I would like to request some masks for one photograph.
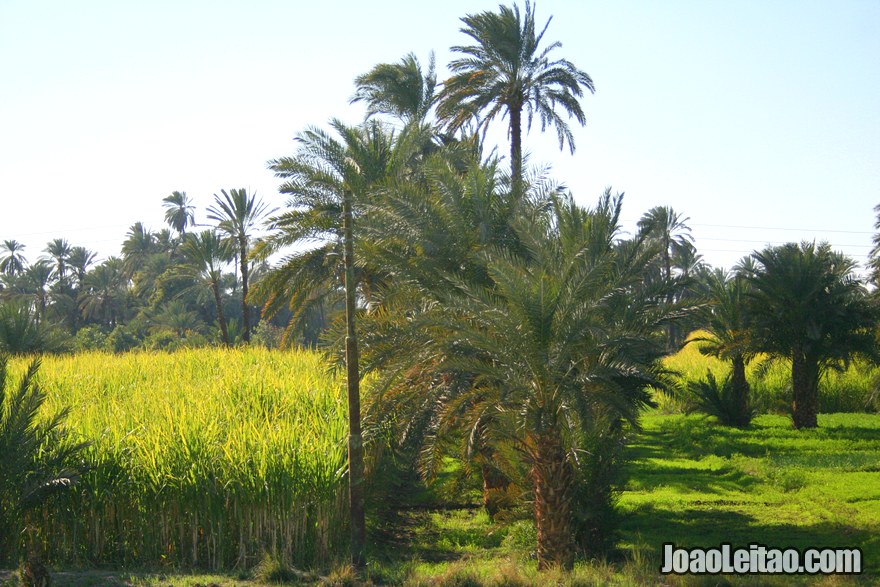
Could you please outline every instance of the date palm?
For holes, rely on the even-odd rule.
[[[657,381],[657,360],[664,351],[655,333],[669,310],[652,302],[661,293],[642,286],[644,268],[656,252],[642,242],[625,250],[616,246],[621,199],[606,195],[594,211],[584,210],[569,199],[559,198],[546,214],[535,213],[519,219],[515,227],[525,253],[517,255],[504,247],[490,246],[481,253],[488,281],[469,279],[460,272],[442,273],[446,285],[425,293],[433,300],[411,318],[391,362],[403,372],[431,363],[439,377],[473,373],[473,383],[433,397],[438,421],[435,438],[466,423],[465,431],[480,431],[514,443],[529,465],[538,541],[537,548],[539,569],[571,565],[573,559],[575,503],[580,457],[597,413],[606,412],[614,419],[636,420],[639,409],[649,402],[644,385]]]
[[[0,258],[0,273],[9,276],[14,276],[22,273],[27,265],[27,261],[23,254],[23,250],[25,249],[25,245],[15,240],[4,240],[1,248],[4,254]]]
[[[75,276],[77,285],[81,287],[87,273],[97,257],[98,254],[82,246],[76,246],[71,249],[68,260],[68,264],[73,271],[73,275]]]
[[[85,277],[80,292],[78,302],[83,316],[89,319],[97,320],[111,329],[116,326],[124,309],[124,303],[126,295],[126,287],[128,282],[123,268],[124,262],[116,257],[110,257],[90,271]]]
[[[460,30],[474,41],[474,45],[452,46],[452,51],[464,55],[450,63],[451,77],[446,80],[438,97],[438,116],[454,130],[460,128],[475,117],[482,116],[480,126],[484,129],[496,116],[507,117],[513,194],[523,195],[522,155],[522,116],[526,113],[526,130],[530,128],[535,116],[540,120],[542,132],[548,125],[556,128],[560,149],[567,143],[574,152],[574,139],[566,120],[556,111],[560,109],[568,116],[584,126],[586,118],[579,102],[585,91],[594,92],[594,85],[590,76],[565,59],[551,59],[550,53],[561,46],[560,42],[552,42],[542,48],[541,43],[551,19],[538,32],[533,5],[526,0],[524,14],[516,4],[512,7],[500,6],[497,13],[487,11],[462,17],[464,27]]]
[[[224,314],[221,294],[222,266],[232,259],[232,252],[228,241],[219,237],[215,230],[206,230],[201,232],[187,234],[180,249],[186,262],[175,269],[175,276],[188,277],[194,281],[196,286],[201,287],[207,286],[212,292],[223,344],[228,347],[230,343],[226,319]]]
[[[437,84],[434,54],[430,56],[427,72],[423,72],[420,62],[414,54],[409,53],[397,63],[384,63],[374,66],[368,73],[358,76],[355,80],[356,91],[350,103],[364,101],[367,105],[367,118],[377,114],[385,114],[395,117],[405,124],[424,122],[435,101],[435,91]]]
[[[279,231],[267,240],[267,246],[279,247],[307,240],[325,240],[323,248],[292,256],[266,280],[267,289],[262,291],[270,300],[287,299],[300,304],[319,292],[332,289],[341,272],[344,280],[346,326],[345,353],[349,414],[349,472],[352,544],[351,565],[360,572],[366,565],[365,542],[363,442],[361,434],[359,354],[356,327],[356,290],[365,284],[364,273],[356,274],[354,253],[355,223],[375,193],[373,189],[393,175],[395,163],[406,159],[396,156],[394,136],[375,120],[353,128],[334,118],[330,124],[336,136],[321,129],[311,128],[297,136],[299,147],[295,156],[270,161],[269,166],[284,182],[279,189],[290,196],[290,210],[272,219],[271,227]],[[340,248],[342,265],[338,264]],[[293,284],[302,289],[290,288]]]
[[[147,264],[150,257],[156,250],[155,235],[140,222],[136,222],[130,228],[123,243],[121,248],[123,263],[123,268],[127,277],[131,278],[143,270]]]
[[[36,312],[37,321],[42,321],[45,317],[50,297],[50,287],[54,270],[50,262],[43,258],[25,269],[18,282],[25,297],[31,299]]]
[[[715,271],[707,276],[706,283],[708,289],[710,303],[700,311],[705,335],[692,338],[691,341],[702,343],[699,352],[730,361],[732,367],[730,380],[731,400],[731,413],[723,415],[735,426],[747,426],[751,419],[751,412],[749,396],[750,388],[746,376],[746,365],[755,356],[749,335],[749,322],[746,304],[747,300],[748,284],[744,275],[740,273],[726,274],[721,271]]]
[[[870,272],[870,279],[875,286],[880,286],[880,204],[874,207],[875,219],[874,225],[875,233],[872,238],[873,245],[869,255],[868,268]]]
[[[163,206],[165,209],[165,220],[167,224],[181,235],[186,234],[186,228],[194,224],[194,214],[195,208],[192,204],[191,199],[187,196],[186,192],[174,191],[170,195],[163,198]]]
[[[55,274],[59,282],[64,282],[66,270],[68,266],[69,258],[71,251],[70,245],[66,239],[60,238],[49,242],[44,250],[55,263]]]
[[[235,251],[241,272],[243,339],[246,344],[250,341],[251,321],[248,299],[251,240],[255,229],[272,210],[254,194],[248,194],[247,189],[221,190],[221,195],[215,194],[214,204],[208,208],[208,218],[218,222],[217,229],[228,237]]]
[[[47,397],[36,381],[40,363],[39,359],[33,360],[17,385],[13,386],[7,372],[7,357],[0,354],[0,461],[3,465],[0,469],[0,553],[7,547],[13,552],[17,549],[16,538],[24,533],[27,538],[27,560],[23,567],[32,584],[49,584],[37,526],[42,518],[40,507],[51,496],[68,489],[78,481],[79,473],[74,466],[75,458],[88,445],[71,441],[65,431],[63,424],[69,409],[64,409],[46,417],[39,416]]]
[[[750,330],[756,350],[791,361],[792,377],[792,417],[795,428],[813,428],[817,426],[819,380],[824,370],[845,365],[854,356],[877,357],[875,330],[880,313],[876,301],[869,297],[863,284],[854,274],[855,264],[853,260],[832,250],[828,243],[805,243],[791,243],[767,248],[752,255],[756,263],[749,275],[750,287],[748,310],[752,323]]]
[[[639,233],[657,244],[660,254],[660,273],[663,279],[670,282],[673,278],[673,259],[682,255],[689,256],[692,248],[693,238],[687,223],[689,219],[674,211],[670,206],[657,206],[645,213],[638,223]],[[667,349],[671,351],[677,346],[677,332],[674,324],[670,323],[667,328]],[[671,304],[675,297],[675,292],[670,290],[666,301]]]

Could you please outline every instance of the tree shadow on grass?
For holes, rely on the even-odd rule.
[[[427,562],[446,562],[458,560],[477,551],[489,551],[500,546],[503,535],[487,521],[478,518],[480,510],[472,508],[460,508],[462,509],[410,510],[398,513],[394,533],[383,532],[374,536],[378,557],[390,561],[416,559]]]
[[[747,547],[752,543],[777,548],[861,548],[864,572],[872,576],[880,575],[880,534],[875,531],[841,524],[825,522],[810,525],[770,524],[757,521],[754,517],[739,512],[702,508],[688,508],[677,511],[644,505],[623,518],[621,533],[628,541],[645,549],[652,556],[659,568],[662,544],[672,542],[678,547],[716,547],[722,543],[730,543],[734,547]]]

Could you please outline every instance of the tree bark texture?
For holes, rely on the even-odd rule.
[[[532,446],[535,520],[537,531],[537,553],[539,570],[546,570],[557,566],[566,569],[571,569],[573,565],[574,542],[572,531],[572,493],[574,474],[563,447],[560,435],[552,429],[542,434],[534,435]]]
[[[792,358],[792,388],[793,392],[792,413],[793,423],[796,429],[817,427],[818,399],[818,377],[819,371],[818,362],[812,359],[803,352],[794,352]]]

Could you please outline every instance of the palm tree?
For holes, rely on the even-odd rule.
[[[230,343],[226,319],[224,314],[221,293],[222,266],[233,258],[228,241],[219,237],[214,230],[206,230],[199,233],[190,234],[185,237],[181,249],[186,262],[176,268],[176,275],[188,277],[194,280],[197,286],[210,288],[212,292],[223,344],[228,347]]]
[[[36,310],[37,321],[42,321],[45,315],[49,301],[49,290],[54,270],[50,262],[44,259],[40,259],[39,261],[27,267],[19,280],[24,294],[31,299]]]
[[[587,122],[579,101],[585,89],[594,93],[593,81],[588,74],[578,69],[566,59],[551,60],[549,54],[562,44],[554,41],[542,49],[540,45],[551,19],[537,32],[533,5],[527,0],[524,15],[517,7],[500,6],[498,13],[484,12],[463,17],[464,26],[461,31],[475,41],[473,45],[451,47],[453,51],[465,55],[449,64],[453,75],[445,81],[438,97],[438,116],[455,130],[485,111],[480,126],[484,128],[498,115],[509,119],[512,190],[517,197],[522,195],[522,116],[525,109],[528,131],[535,115],[540,119],[542,131],[551,125],[556,127],[561,150],[567,141],[572,153],[574,149],[573,136],[566,122],[557,112],[557,106],[583,126]]]
[[[817,426],[818,398],[818,383],[824,370],[846,364],[854,356],[861,355],[876,358],[875,330],[880,313],[876,302],[870,299],[864,286],[854,273],[855,263],[849,258],[832,250],[827,242],[818,244],[804,242],[799,245],[793,243],[767,248],[753,254],[756,266],[749,275],[750,288],[748,309],[752,322],[751,331],[755,349],[773,356],[790,360],[792,367],[792,415],[795,428],[812,428]]]
[[[689,218],[684,218],[670,207],[666,206],[657,206],[646,212],[638,222],[639,233],[657,243],[660,252],[661,272],[662,280],[671,281],[673,277],[673,259],[677,257],[693,257],[689,249],[693,249],[693,238],[687,225]],[[674,324],[670,323],[667,330],[668,334],[668,350],[673,350],[677,345],[677,333]],[[675,296],[675,292],[670,289],[666,302],[673,303]]]
[[[0,461],[3,465],[0,469],[0,552],[7,547],[13,552],[18,549],[17,538],[23,534],[27,537],[27,560],[24,566],[27,584],[48,585],[49,581],[37,528],[42,516],[37,513],[44,502],[53,495],[69,489],[78,481],[79,474],[75,467],[76,457],[88,444],[70,442],[62,423],[70,410],[64,409],[48,417],[38,417],[48,397],[36,382],[40,359],[33,360],[17,385],[13,387],[7,372],[8,357],[0,354]]]
[[[22,273],[27,265],[26,259],[21,252],[25,249],[25,245],[15,240],[4,240],[1,248],[5,251],[4,257],[0,257],[0,273],[9,276],[14,276]]]
[[[385,114],[393,116],[406,124],[424,122],[435,101],[435,91],[437,84],[434,55],[431,53],[427,72],[423,72],[419,60],[410,52],[397,63],[384,63],[374,66],[368,73],[358,76],[355,80],[356,91],[350,103],[364,101],[367,105],[367,118],[377,114]]]
[[[73,271],[78,286],[81,287],[87,273],[97,257],[96,253],[84,247],[76,246],[71,249],[68,259],[68,264]]]
[[[345,195],[351,192],[353,222],[357,224],[374,196],[374,187],[386,180],[404,157],[396,156],[398,146],[393,135],[377,121],[368,121],[361,127],[350,127],[336,119],[330,123],[337,136],[313,127],[297,136],[299,147],[295,156],[270,161],[269,166],[277,176],[285,180],[278,190],[290,196],[287,210],[270,220],[269,228],[273,231],[259,246],[261,254],[282,249],[293,244],[311,244],[308,248],[287,257],[257,285],[253,297],[263,303],[264,315],[270,316],[286,305],[293,313],[287,334],[302,328],[302,321],[310,311],[337,305],[344,279],[344,248],[343,211]],[[355,269],[357,285],[361,287],[360,295],[368,305],[372,303],[371,294],[367,286],[382,278],[369,263],[360,262]]]
[[[49,242],[44,250],[51,258],[55,263],[55,274],[60,282],[65,281],[65,274],[71,251],[71,247],[66,239],[60,238]]]
[[[370,121],[359,127],[350,127],[335,118],[329,123],[338,135],[338,139],[321,129],[311,128],[297,136],[299,147],[296,156],[270,161],[269,166],[277,176],[286,180],[279,191],[292,195],[289,204],[293,209],[272,220],[272,227],[282,229],[275,238],[270,237],[268,244],[275,246],[284,245],[307,239],[321,238],[330,240],[318,253],[292,257],[279,269],[274,282],[277,288],[293,280],[309,287],[308,294],[324,288],[338,275],[338,267],[325,263],[331,251],[341,246],[346,316],[345,356],[349,412],[349,474],[352,542],[351,555],[352,566],[359,571],[365,568],[364,468],[360,408],[360,375],[356,325],[356,291],[360,282],[355,270],[354,245],[354,222],[370,201],[373,188],[391,176],[396,162],[394,136],[376,121]],[[274,289],[275,299],[289,289]],[[305,301],[310,297],[299,294],[296,300]]]
[[[123,262],[123,268],[127,277],[131,278],[137,273],[143,269],[149,258],[155,251],[155,235],[140,222],[137,222],[131,226],[121,249]]]
[[[502,246],[489,246],[481,253],[487,278],[471,279],[459,271],[440,274],[447,287],[434,287],[420,311],[398,324],[403,333],[387,363],[402,373],[430,364],[440,379],[462,373],[473,374],[472,384],[452,387],[430,398],[437,421],[428,440],[437,441],[446,432],[463,428],[468,436],[487,434],[513,442],[529,464],[538,541],[538,568],[572,564],[576,488],[585,440],[599,413],[608,412],[610,420],[626,419],[635,422],[639,408],[649,403],[643,386],[657,380],[656,361],[664,351],[654,335],[669,309],[652,302],[661,293],[642,288],[643,271],[655,252],[642,241],[634,248],[620,249],[616,245],[621,200],[607,195],[593,211],[584,210],[567,198],[557,198],[545,214],[535,213],[519,218],[515,228],[524,253],[517,254]],[[396,270],[407,272],[407,265],[397,265]]]
[[[875,286],[880,286],[880,204],[874,207],[874,211],[876,216],[874,225],[875,233],[872,239],[873,245],[869,255],[868,269],[870,270],[870,278]]]
[[[163,198],[163,206],[165,209],[165,220],[167,224],[181,235],[185,234],[187,227],[194,224],[194,214],[195,208],[192,204],[191,200],[186,194],[186,192],[174,191],[170,195]]]
[[[272,212],[265,203],[257,199],[255,194],[249,196],[246,190],[242,189],[232,189],[228,192],[221,190],[222,196],[215,194],[215,203],[207,209],[209,219],[217,221],[219,230],[226,234],[235,247],[240,266],[242,287],[243,339],[247,344],[250,340],[250,311],[248,304],[250,242],[253,231],[256,227],[266,216]]]
[[[35,354],[54,350],[51,333],[44,323],[40,323],[34,309],[30,304],[19,301],[7,301],[0,304],[0,355],[9,354],[14,355]]]
[[[115,327],[119,321],[125,295],[125,289],[127,282],[123,268],[124,262],[116,257],[111,257],[97,266],[85,276],[78,300],[83,316],[89,319],[96,319],[110,328]]]
[[[708,275],[707,283],[709,290],[710,305],[702,309],[703,327],[707,335],[695,337],[689,341],[703,343],[699,348],[701,353],[731,361],[732,368],[730,381],[732,414],[725,415],[734,426],[747,426],[751,419],[751,411],[749,397],[750,388],[746,376],[746,365],[755,356],[749,338],[749,324],[746,303],[748,284],[744,275],[740,273],[728,275],[721,271],[716,271]]]

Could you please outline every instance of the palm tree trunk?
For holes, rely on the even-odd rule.
[[[731,383],[734,403],[736,408],[736,425],[741,426],[745,426],[749,424],[750,420],[750,403],[749,399],[750,389],[746,376],[745,365],[745,359],[741,356],[734,356],[732,363],[732,372]]]
[[[818,363],[802,352],[794,352],[792,358],[792,388],[793,392],[792,413],[793,423],[796,429],[817,427],[818,397]]]
[[[219,285],[216,281],[212,281],[211,284],[216,306],[218,319],[224,346],[229,347],[229,340],[227,326],[225,317],[222,306],[222,302],[219,290]]]
[[[532,436],[530,443],[532,447],[535,519],[537,531],[537,553],[539,570],[546,570],[557,566],[570,570],[573,565],[573,550],[574,546],[571,522],[571,492],[574,480],[572,468],[566,457],[558,430],[549,430],[544,433]]]
[[[365,544],[366,539],[364,501],[364,480],[363,447],[361,433],[358,352],[355,324],[355,294],[356,286],[354,270],[353,236],[352,223],[352,193],[346,190],[343,200],[343,228],[346,306],[346,357],[349,418],[349,437],[348,442],[349,464],[349,483],[351,526],[351,563],[356,572],[362,572],[366,567]]]
[[[242,301],[243,339],[245,343],[250,343],[250,316],[247,303],[248,287],[247,242],[242,238],[240,241],[240,265],[242,281]]]
[[[511,182],[512,193],[515,200],[521,199],[523,195],[522,152],[521,117],[522,105],[512,105],[510,108],[510,123],[511,153]]]
[[[671,242],[664,236],[664,248],[663,252],[665,276],[667,282],[671,281],[671,259],[669,251]],[[675,323],[671,321],[667,326],[667,350],[670,352],[674,352],[676,345],[676,338]],[[674,300],[674,296],[670,287],[667,296],[667,304],[671,305]]]
[[[476,438],[477,436],[476,460],[479,465],[483,488],[483,506],[491,520],[499,511],[508,507],[506,496],[511,483],[505,474],[496,464],[495,454],[493,448],[485,439],[487,424],[482,418],[477,424]]]

